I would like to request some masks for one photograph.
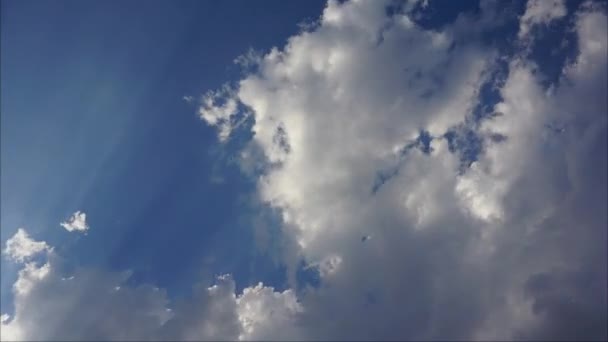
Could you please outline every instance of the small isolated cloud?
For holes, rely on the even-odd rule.
[[[72,232],[73,231],[79,231],[83,232],[88,231],[89,227],[86,221],[86,213],[80,211],[76,211],[66,222],[62,222],[61,225],[63,227],[68,231]]]
[[[37,254],[51,249],[44,241],[34,241],[23,228],[19,228],[13,237],[12,237],[6,241],[6,247],[3,252],[6,255],[11,259],[17,262],[25,262]]]
[[[191,103],[194,99],[194,97],[189,95],[186,95],[182,97],[183,100],[189,103]]]

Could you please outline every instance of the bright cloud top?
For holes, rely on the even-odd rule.
[[[69,277],[61,273],[66,261],[44,242],[33,242],[21,228],[11,239],[10,256],[32,256],[35,251],[44,254],[44,263],[28,262],[21,270],[13,287],[15,298],[15,316],[2,315],[0,335],[2,340],[184,340],[219,340],[256,339],[260,336],[292,336],[291,334],[273,335],[281,331],[276,329],[286,322],[300,309],[292,291],[277,292],[261,284],[244,290],[241,295],[235,296],[235,283],[229,275],[219,276],[212,287],[196,286],[190,299],[182,302],[170,303],[165,291],[150,285],[145,285],[134,288],[124,284],[130,277],[130,272],[116,273],[86,268],[76,269]],[[16,241],[19,241],[19,252],[15,252]],[[86,309],[80,306],[86,302]]]
[[[569,16],[561,2],[529,2],[511,35],[517,40],[507,53],[495,45],[483,45],[484,32],[500,29],[498,3],[485,3],[477,15],[463,14],[439,29],[426,29],[415,21],[430,5],[414,2],[387,12],[390,1],[330,1],[317,23],[289,39],[285,47],[243,59],[250,68],[237,83],[203,95],[198,115],[216,129],[222,143],[246,129],[254,137],[240,153],[243,169],[253,160],[263,166],[255,178],[260,201],[280,213],[281,247],[276,254],[287,270],[289,289],[281,292],[260,283],[238,292],[230,275],[219,276],[213,286],[194,284],[191,297],[171,302],[164,291],[152,285],[128,286],[128,275],[83,267],[65,275],[62,259],[45,244],[16,248],[6,255],[31,255],[31,250],[47,251],[44,264],[26,263],[15,285],[15,315],[2,317],[2,339],[179,340],[549,340],[558,339],[598,340],[607,339],[606,209],[607,201],[607,43],[608,21],[602,5],[585,3]],[[573,60],[562,65],[560,78],[547,87],[527,42],[538,38],[530,27],[568,17],[568,29],[576,33],[577,49]],[[302,261],[321,278],[318,286],[299,285],[296,274]],[[76,212],[64,227],[69,230],[86,230],[85,213]],[[23,230],[10,240],[31,241]],[[494,90],[496,99],[490,102],[485,89]]]
[[[243,156],[261,150],[267,166],[257,181],[260,198],[282,214],[287,266],[294,274],[299,255],[320,272],[322,287],[299,297],[303,311],[293,320],[303,339],[496,339],[576,337],[585,320],[589,336],[606,336],[605,327],[598,323],[605,316],[605,307],[595,306],[585,287],[578,287],[584,274],[590,274],[598,298],[605,298],[606,272],[594,270],[593,263],[605,263],[605,242],[606,213],[596,205],[580,208],[592,198],[606,206],[605,159],[598,169],[590,155],[605,158],[606,116],[606,40],[606,16],[603,8],[590,3],[584,4],[568,25],[578,34],[578,57],[563,67],[561,79],[547,90],[529,51],[529,42],[539,38],[529,29],[537,25],[549,25],[568,14],[562,2],[529,2],[520,18],[516,53],[506,55],[482,44],[477,35],[500,26],[495,5],[482,6],[479,16],[462,15],[441,30],[426,30],[414,23],[415,12],[401,11],[389,16],[383,3],[359,1],[329,2],[316,28],[290,38],[284,49],[273,49],[260,60],[257,70],[240,80],[220,103],[237,101],[253,115],[253,140]],[[467,158],[471,135],[481,143],[475,162],[461,170]],[[481,94],[485,86],[498,90],[499,101],[489,104]],[[232,130],[218,124],[221,141]],[[579,312],[580,321],[565,323],[572,313]],[[480,119],[473,116],[479,107],[487,109]],[[561,253],[567,245],[575,246],[567,257]],[[371,231],[373,240],[361,242]],[[214,111],[204,102],[204,111]]]
[[[524,38],[534,26],[542,24],[548,24],[552,21],[563,17],[567,14],[565,5],[563,0],[532,0],[527,3],[526,10],[521,19],[518,35],[520,39]]]
[[[50,250],[50,247],[43,241],[34,241],[23,228],[19,228],[13,237],[7,240],[5,249],[3,250],[3,254],[7,256],[11,259],[18,262],[23,262],[42,252]]]
[[[59,224],[70,232],[74,231],[85,232],[90,228],[86,221],[86,213],[80,211],[76,211],[76,212],[72,214],[68,220]]]

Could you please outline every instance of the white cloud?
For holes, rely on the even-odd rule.
[[[44,242],[33,241],[24,229],[19,229],[15,235],[7,241],[6,256],[22,263],[39,253],[46,252],[45,263],[26,262],[18,273],[13,289],[15,312],[12,317],[5,313],[0,316],[0,339],[5,340],[219,340],[253,339],[275,336],[282,322],[289,319],[299,308],[294,295],[290,290],[280,293],[269,287],[264,287],[261,283],[254,287],[246,288],[240,296],[236,296],[234,280],[228,275],[218,277],[216,284],[208,288],[200,285],[195,286],[192,295],[185,300],[171,303],[168,299],[165,291],[154,286],[145,284],[134,287],[125,284],[131,273],[127,272],[118,273],[80,267],[71,272],[69,276],[65,274],[65,260],[53,252],[53,248]]]
[[[24,262],[31,258],[37,254],[50,250],[50,247],[43,241],[34,241],[23,228],[19,228],[15,234],[11,238],[6,241],[6,246],[3,253],[13,260],[19,262]]]
[[[603,308],[588,303],[590,296],[583,287],[571,286],[568,295],[580,298],[578,305],[558,306],[563,294],[549,300],[542,310],[538,308],[546,293],[533,293],[528,289],[539,275],[548,274],[550,279],[577,279],[600,263],[605,267],[605,237],[605,213],[596,208],[606,204],[605,176],[594,165],[591,155],[601,159],[599,169],[605,171],[606,99],[606,15],[587,4],[575,18],[580,50],[574,64],[565,67],[560,83],[545,91],[533,62],[521,56],[510,59],[506,82],[496,83],[503,100],[493,108],[502,115],[485,121],[473,131],[484,139],[478,162],[459,174],[459,156],[449,150],[443,134],[456,125],[465,125],[478,101],[480,89],[499,60],[509,58],[479,45],[471,31],[463,29],[481,23],[493,25],[484,18],[461,16],[454,24],[435,31],[422,30],[406,13],[388,17],[381,2],[353,1],[344,3],[329,2],[317,29],[294,36],[283,50],[273,49],[260,61],[259,70],[242,79],[232,97],[251,109],[254,120],[252,142],[271,165],[258,180],[260,198],[283,215],[283,233],[300,248],[293,252],[321,270],[322,286],[299,297],[302,310],[295,320],[304,339],[398,339],[543,338],[559,335],[576,337],[575,330],[563,331],[565,317],[578,309],[587,321],[597,322]],[[530,28],[567,15],[561,2],[531,2],[521,18],[520,34],[531,40]],[[422,129],[433,137],[431,154],[414,149],[399,153]],[[591,278],[600,283],[593,294],[605,298],[606,277],[596,273]],[[593,324],[584,329],[595,336],[607,336],[601,325]],[[379,173],[389,174],[375,192],[370,191]],[[564,124],[566,134],[550,130],[551,123]],[[372,233],[374,240],[362,245],[360,237]],[[489,138],[498,134],[506,138],[498,143]],[[592,209],[584,209],[592,197],[596,202]],[[581,322],[569,322],[570,328]],[[589,186],[598,182],[605,186]]]
[[[26,263],[23,269],[19,271],[19,276],[13,287],[15,294],[20,295],[26,295],[30,292],[37,282],[45,278],[49,274],[50,268],[50,264],[46,263],[41,266],[38,266],[37,263],[31,262]]]
[[[586,4],[573,19],[580,47],[575,62],[564,67],[561,79],[547,90],[543,87],[533,62],[517,54],[509,60],[506,81],[494,84],[502,98],[493,110],[502,114],[473,126],[469,122],[483,83],[488,81],[502,55],[478,42],[465,27],[491,25],[486,17],[460,16],[454,23],[433,31],[421,29],[405,12],[389,17],[380,1],[329,2],[317,27],[292,37],[284,49],[275,49],[264,55],[255,71],[245,76],[236,87],[208,93],[200,108],[201,118],[219,130],[220,140],[226,140],[242,121],[240,107],[247,107],[254,119],[252,140],[246,155],[267,166],[257,182],[260,199],[282,214],[282,234],[287,244],[283,261],[288,266],[291,289],[281,292],[259,284],[236,294],[234,281],[228,276],[219,277],[215,286],[195,286],[192,296],[172,304],[163,291],[149,285],[134,288],[125,284],[126,275],[79,268],[70,278],[61,273],[61,259],[51,254],[44,266],[26,263],[15,285],[15,317],[2,317],[2,338],[36,339],[287,340],[419,340],[606,339],[607,266],[605,257],[607,188],[606,13]],[[467,125],[484,140],[478,160],[462,172],[460,156],[451,150],[444,134],[455,126]],[[295,272],[300,257],[320,272],[320,286],[296,293]],[[423,129],[432,136],[428,153],[410,146]],[[548,23],[539,13],[521,17],[521,23]],[[499,142],[488,138],[496,134],[506,137]],[[554,123],[564,130],[552,130]]]
[[[89,228],[89,227],[86,221],[86,213],[80,211],[76,211],[76,212],[72,214],[70,218],[65,222],[61,222],[60,225],[70,232],[75,231],[86,232]]]
[[[518,36],[521,39],[528,37],[531,29],[535,26],[543,24],[546,25],[552,21],[563,17],[568,13],[563,0],[529,0],[527,4],[525,12],[521,18]]]
[[[301,306],[292,290],[286,290],[283,292],[275,292],[272,287],[266,287],[261,283],[254,287],[246,288],[243,293],[237,300],[237,307],[238,317],[242,327],[242,332],[239,336],[239,340],[282,340],[296,338],[301,335],[294,323],[298,313],[302,311]]]
[[[21,271],[13,288],[14,293],[15,313],[13,318],[6,314],[2,315],[0,335],[2,340],[220,340],[255,339],[267,336],[271,337],[281,329],[281,324],[290,318],[289,314],[299,310],[292,291],[279,293],[261,284],[251,288],[246,288],[240,296],[235,295],[235,284],[230,276],[219,276],[215,285],[208,288],[200,285],[195,287],[191,296],[182,301],[170,302],[165,291],[154,286],[146,284],[135,287],[124,284],[130,276],[130,272],[116,273],[89,268],[77,268],[68,278],[61,273],[64,262],[59,255],[50,255],[48,262],[40,266],[33,263],[27,263]]]
[[[72,277],[63,277],[61,273],[62,261],[58,256],[51,256],[46,264],[39,266],[28,263],[20,273],[14,288],[15,315],[11,320],[2,323],[2,340],[8,340],[15,336],[19,340],[119,340],[148,339],[154,336],[168,314],[165,309],[166,302],[165,293],[150,286],[142,286],[137,288],[121,287],[118,291],[114,289],[125,281],[127,274],[116,274],[87,269],[76,270]]]
[[[227,140],[233,129],[242,123],[242,119],[237,121],[236,116],[238,107],[238,103],[234,97],[233,90],[227,85],[226,85],[217,91],[210,91],[203,96],[201,105],[199,109],[199,116],[209,124],[217,127],[219,139],[223,142]]]

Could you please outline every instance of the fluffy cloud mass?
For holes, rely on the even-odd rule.
[[[13,237],[6,241],[6,246],[2,253],[11,259],[18,262],[23,262],[42,252],[49,250],[50,248],[45,242],[33,240],[23,228],[19,228]]]
[[[568,17],[578,42],[576,57],[564,65],[558,79],[547,87],[533,56],[514,47],[510,53],[483,42],[483,31],[496,30],[496,5],[485,4],[477,15],[462,15],[439,29],[425,29],[413,19],[425,10],[421,4],[410,3],[399,10],[386,11],[389,1],[329,1],[317,25],[290,38],[286,46],[254,59],[258,66],[235,85],[205,95],[199,113],[208,124],[217,127],[222,142],[247,127],[245,119],[252,118],[252,140],[242,153],[244,167],[252,157],[265,166],[256,177],[260,200],[281,214],[282,261],[288,268],[291,290],[280,292],[260,284],[237,294],[230,276],[221,276],[213,287],[197,286],[188,300],[171,304],[162,290],[144,286],[133,289],[123,285],[126,276],[82,269],[69,278],[61,277],[61,259],[44,247],[49,260],[42,265],[28,264],[18,277],[26,290],[15,291],[15,316],[2,321],[2,339],[141,339],[418,340],[606,339],[607,264],[606,260],[607,216],[607,21],[605,8],[586,2]],[[529,1],[512,36],[520,41],[536,39],[530,27],[567,16],[560,2]],[[301,259],[320,274],[320,285],[296,292],[295,273]],[[497,99],[491,103],[483,89],[495,90]]]
[[[43,244],[46,248],[37,250],[44,261],[26,263],[20,272],[13,288],[15,299],[15,317],[3,313],[0,328],[2,341],[25,340],[185,340],[223,340],[256,339],[261,336],[274,336],[275,330],[267,330],[278,326],[299,309],[292,291],[278,292],[261,284],[251,288],[246,288],[240,296],[235,296],[235,284],[230,276],[220,276],[212,287],[194,286],[192,296],[182,302],[170,302],[165,291],[151,285],[132,287],[124,283],[131,277],[129,272],[115,273],[89,268],[78,268],[66,276],[66,262],[43,242],[36,242],[28,238],[26,232],[20,229],[10,241],[26,238],[31,243]]]
[[[535,62],[524,51],[505,54],[483,45],[469,28],[477,23],[479,30],[492,30],[493,5],[484,6],[477,17],[463,15],[439,30],[425,30],[406,12],[388,16],[383,3],[356,1],[343,3],[329,2],[316,29],[293,36],[283,50],[275,49],[263,57],[256,72],[239,81],[233,96],[254,114],[252,146],[262,151],[269,165],[257,181],[261,199],[282,213],[284,238],[293,241],[299,255],[320,270],[322,286],[299,297],[302,311],[292,319],[302,339],[483,339],[605,337],[606,253],[606,17],[604,9],[588,3],[580,7],[570,23],[578,38],[578,57],[564,66],[561,77],[547,89]],[[562,2],[531,2],[520,19],[519,39],[534,39],[530,28],[566,16]],[[481,143],[475,162],[462,168],[469,142],[453,139],[468,130]],[[485,84],[497,90],[499,99],[480,119],[473,114],[487,101],[482,92]],[[505,63],[504,78],[494,77],[501,64]],[[422,131],[430,141],[425,147]]]

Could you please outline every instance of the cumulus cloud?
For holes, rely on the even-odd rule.
[[[289,314],[298,310],[298,303],[290,290],[281,293],[260,284],[251,288],[245,288],[241,295],[236,295],[234,282],[229,275],[219,276],[212,287],[195,286],[191,295],[184,301],[171,302],[164,290],[147,283],[136,287],[126,284],[131,272],[110,272],[92,268],[79,268],[66,274],[65,261],[43,242],[47,252],[43,263],[27,262],[19,272],[17,280],[13,286],[15,313],[13,317],[3,313],[0,324],[0,337],[3,341],[28,340],[220,340],[255,339],[267,336],[271,337],[281,329],[281,321],[289,318]],[[14,236],[28,235],[23,229]]]
[[[2,321],[2,340],[118,340],[150,339],[163,321],[167,319],[168,313],[165,308],[166,301],[164,292],[149,286],[134,288],[120,286],[126,278],[126,274],[115,274],[87,269],[77,270],[71,277],[64,277],[61,272],[61,259],[57,256],[52,254],[44,265],[28,264],[19,274],[18,279],[13,288],[15,311],[13,319]]]
[[[246,288],[243,293],[237,300],[237,307],[238,317],[242,327],[242,332],[239,336],[239,340],[278,340],[293,339],[302,336],[294,322],[297,316],[302,310],[301,306],[292,290],[286,290],[282,292],[277,292],[271,287],[266,287],[261,283],[254,287]]]
[[[291,288],[281,292],[258,283],[238,294],[230,276],[220,276],[214,286],[196,285],[191,296],[175,303],[168,300],[164,291],[149,285],[134,288],[125,284],[126,275],[81,268],[68,277],[61,271],[61,259],[50,253],[46,264],[26,263],[15,285],[15,316],[2,316],[2,338],[38,339],[303,340],[421,340],[606,339],[607,264],[606,259],[607,195],[607,20],[605,10],[585,3],[570,19],[579,43],[575,60],[563,67],[560,79],[546,89],[535,63],[527,54],[502,54],[463,28],[475,26],[482,31],[494,24],[483,10],[480,16],[462,16],[439,29],[424,30],[411,15],[413,4],[387,14],[388,2],[374,1],[329,2],[316,26],[291,37],[284,48],[275,48],[253,61],[259,64],[234,86],[207,93],[199,110],[200,117],[218,130],[221,142],[242,128],[243,119],[252,115],[252,140],[241,155],[248,157],[243,166],[264,165],[255,173],[260,201],[280,213],[282,240],[288,245],[283,256]],[[560,10],[532,0],[520,20],[527,39],[535,39],[531,26],[567,15]],[[302,258],[320,277],[319,287],[298,291],[294,275]],[[480,144],[477,156],[451,140],[449,133],[466,127]],[[486,85],[498,91],[496,103],[486,103],[482,90]],[[480,106],[491,107],[484,117],[474,117]],[[494,77],[505,62],[504,79]]]
[[[290,38],[284,49],[273,49],[262,58],[257,71],[244,77],[231,97],[250,109],[254,118],[252,142],[270,164],[257,181],[260,198],[282,214],[283,233],[297,243],[297,253],[318,269],[322,279],[320,288],[300,295],[302,310],[293,321],[307,339],[500,339],[556,337],[565,329],[572,338],[583,320],[587,336],[605,338],[607,329],[596,323],[605,317],[605,300],[594,306],[582,282],[591,281],[595,298],[606,298],[605,251],[606,213],[598,208],[606,205],[606,14],[594,5],[583,5],[571,20],[578,36],[579,54],[572,64],[564,65],[562,78],[548,89],[543,86],[534,61],[522,54],[503,56],[474,39],[463,27],[487,22],[484,17],[465,16],[439,30],[423,30],[405,10],[388,16],[382,2],[353,1],[344,3],[330,1],[315,29]],[[532,26],[548,23],[567,14],[562,2],[530,2],[521,18],[519,38],[533,39]],[[454,151],[447,133],[465,125],[482,143],[476,162],[463,170],[460,151]],[[500,100],[490,108],[493,114],[471,124],[476,106],[483,103],[481,88],[488,83],[499,92]],[[505,80],[494,80],[491,75],[507,60]],[[415,143],[423,130],[431,138],[428,148]],[[532,286],[537,278],[548,279],[548,289]],[[571,283],[564,292],[550,290],[563,282]],[[563,323],[576,312],[581,314],[580,322]],[[375,238],[361,245],[361,237],[372,232]]]
[[[70,232],[75,231],[86,232],[89,228],[89,227],[86,221],[86,213],[80,211],[76,211],[76,212],[72,214],[68,220],[59,224]]]
[[[43,241],[36,241],[30,238],[29,234],[23,228],[19,228],[13,236],[6,241],[6,246],[2,253],[6,255],[11,259],[18,262],[23,262],[42,252],[49,251],[50,247]]]

